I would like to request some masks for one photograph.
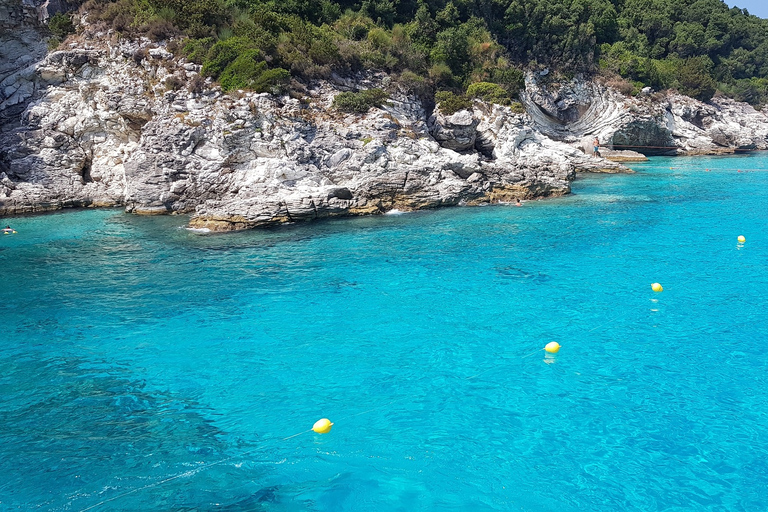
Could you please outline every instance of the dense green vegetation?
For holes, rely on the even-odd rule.
[[[757,104],[768,102],[768,21],[752,16],[737,8],[729,8],[720,0],[675,1],[671,0],[624,0],[618,19],[618,36],[615,41],[604,43],[600,49],[600,68],[614,71],[635,82],[636,86],[649,85],[657,89],[675,87],[684,93],[705,100],[711,98],[717,88],[737,99]]]
[[[357,92],[344,92],[340,93],[334,97],[334,107],[343,112],[366,113],[371,107],[380,107],[387,96],[386,92],[380,89],[374,88]]]
[[[145,35],[153,39],[183,38],[176,50],[203,66],[203,73],[219,81],[225,90],[247,88],[263,91],[279,91],[290,87],[290,78],[310,78],[365,69],[388,71],[412,91],[431,96],[434,91],[451,91],[451,102],[474,97],[510,104],[523,86],[523,70],[547,68],[566,78],[576,73],[599,74],[632,93],[647,85],[657,89],[676,88],[685,93],[707,101],[718,90],[753,104],[768,103],[768,22],[737,8],[728,8],[722,0],[221,0],[88,0],[83,6],[92,21],[101,21],[121,33]],[[370,99],[350,97],[345,110],[363,109]]]

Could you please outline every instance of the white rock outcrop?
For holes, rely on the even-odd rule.
[[[39,24],[38,17],[34,4],[23,3],[19,0],[1,0],[0,5],[0,126],[13,122],[24,109],[36,90],[35,64],[43,58],[47,51],[47,46],[42,36],[42,28]]]
[[[562,84],[542,86],[536,82],[534,75],[527,75],[523,101],[536,129],[549,137],[578,145],[586,152],[591,152],[592,140],[597,136],[603,146],[616,150],[629,149],[648,154],[714,154],[729,153],[740,150],[768,149],[768,116],[765,111],[757,111],[749,105],[721,97],[715,97],[708,104],[676,93],[651,94],[647,91],[636,97],[627,97],[598,83],[578,79]]]

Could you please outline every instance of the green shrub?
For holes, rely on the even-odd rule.
[[[666,59],[664,60],[653,60],[653,69],[654,67],[656,81],[649,82],[650,85],[658,89],[664,89],[672,87],[674,84],[679,62],[677,59]]]
[[[65,39],[69,34],[73,34],[75,30],[73,23],[69,16],[61,13],[55,13],[49,20],[48,27],[52,34],[61,40]]]
[[[167,18],[171,12],[177,26],[191,35],[195,31],[211,32],[211,28],[224,25],[228,22],[229,14],[224,2],[219,0],[143,0],[134,2],[138,9],[145,10],[149,13]]]
[[[226,40],[221,40],[215,43],[210,49],[207,54],[201,71],[204,76],[210,76],[214,78],[218,78],[228,65],[247,52],[252,49],[251,42],[247,39],[240,37],[233,37]]]
[[[749,79],[740,79],[727,84],[720,84],[719,90],[738,101],[746,102],[756,107],[760,107],[764,105],[768,104],[768,79],[762,78],[751,78]]]
[[[436,86],[451,86],[455,80],[455,79],[450,67],[444,63],[437,63],[432,66],[429,71],[429,76],[430,78]]]
[[[716,90],[716,84],[711,75],[713,64],[710,58],[706,56],[687,58],[678,69],[678,79],[680,92],[688,96],[704,101],[709,101],[713,96]]]
[[[504,88],[497,84],[486,82],[478,82],[470,85],[468,88],[466,93],[468,97],[481,99],[487,102],[503,105],[508,105],[511,101],[509,94]]]
[[[372,44],[375,49],[382,51],[388,51],[392,45],[392,37],[389,31],[377,27],[369,31],[367,37],[368,41]]]
[[[387,95],[385,91],[376,88],[357,92],[344,92],[340,93],[334,98],[333,105],[335,108],[343,112],[356,113],[366,113],[372,107],[381,107]]]
[[[226,67],[221,73],[219,79],[223,91],[227,91],[239,89],[251,89],[253,82],[267,70],[267,63],[262,59],[258,50],[248,50],[236,58],[230,63]]]
[[[290,72],[282,68],[267,69],[257,78],[253,82],[252,89],[257,92],[268,92],[275,95],[279,94],[285,91],[290,81]]]
[[[191,39],[187,40],[182,50],[185,57],[192,62],[199,64],[203,64],[209,51],[216,41],[213,37],[208,37],[201,39]]]
[[[622,76],[627,90],[649,85],[656,89],[675,88],[703,100],[711,97],[718,81],[720,90],[757,104],[765,95],[762,84],[749,79],[768,79],[768,32],[766,22],[739,9],[730,9],[722,0],[514,0],[469,2],[465,0],[354,0],[70,0],[70,5],[79,4],[90,20],[132,37],[145,36],[158,41],[178,34],[188,38],[183,52],[191,61],[204,65],[203,74],[217,78],[249,49],[261,52],[251,61],[239,61],[227,75],[226,87],[244,83],[270,89],[283,83],[284,73],[270,69],[287,69],[295,77],[317,78],[367,69],[385,70],[402,74],[401,81],[412,90],[458,90],[474,83],[495,83],[506,91],[506,96],[497,89],[472,90],[473,95],[501,103],[518,97],[524,86],[523,66],[552,71],[540,83],[584,73],[587,78],[599,69],[604,76]],[[52,47],[75,30],[70,19],[60,13],[50,20]],[[424,85],[406,73],[406,69],[424,77]],[[263,74],[266,84],[256,83]],[[267,67],[257,66],[263,60]]]
[[[313,76],[329,76],[332,69],[344,69],[337,41],[338,36],[329,26],[317,27],[298,18],[289,18],[284,20],[284,25],[280,30],[276,40],[276,46],[274,54],[275,64],[290,70],[294,75]]]
[[[360,52],[359,57],[361,63],[365,68],[372,69],[383,69],[387,67],[387,56],[378,51],[370,50],[365,50]]]
[[[356,13],[352,11],[347,11],[334,25],[335,30],[347,39],[354,41],[361,41],[366,39],[369,31],[375,26],[373,20],[365,16],[360,13]]]
[[[472,101],[464,95],[458,95],[448,91],[439,91],[435,93],[435,102],[439,104],[440,111],[446,115],[450,115],[460,110],[467,109],[471,109],[472,105]]]
[[[337,36],[330,27],[326,26],[320,27],[316,27],[310,24],[306,24],[298,29],[306,31],[306,36],[302,41],[308,50],[308,55],[314,63],[321,65],[326,64],[338,64],[339,51],[336,42]]]
[[[505,88],[511,97],[515,97],[518,96],[519,92],[525,88],[524,79],[524,73],[517,69],[509,67],[511,68],[500,68],[494,69],[491,73],[491,80]]]
[[[407,69],[400,74],[399,81],[408,91],[414,94],[421,95],[427,93],[429,89],[429,85],[426,78]]]
[[[287,70],[280,68],[268,69],[267,63],[262,59],[259,50],[247,50],[227,66],[220,76],[220,83],[223,91],[242,89],[252,90],[258,92],[268,92],[272,94],[279,94],[284,91],[290,79],[290,74]]]

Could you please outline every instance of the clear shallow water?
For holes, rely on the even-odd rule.
[[[8,220],[19,233],[0,237],[2,328],[0,354],[0,510],[251,510],[268,511],[515,510],[538,511],[692,510],[763,511],[768,507],[768,353],[768,155],[658,160],[636,166],[637,175],[581,177],[570,197],[515,206],[455,209],[328,222],[220,236],[205,236],[182,229],[184,217],[140,218],[102,209]],[[321,416],[336,422],[330,435],[307,432]],[[551,340],[563,346],[550,365],[541,348]],[[659,295],[649,289],[656,280],[665,287]]]

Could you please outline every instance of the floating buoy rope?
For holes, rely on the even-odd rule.
[[[265,448],[266,443],[273,441],[283,442],[301,436],[310,432],[321,434],[328,434],[334,424],[327,417],[314,422],[313,427],[282,438],[268,438],[263,440],[258,447],[200,466],[143,486],[119,494],[79,510],[85,512],[105,504],[144,490],[150,489],[184,477],[192,476],[210,468],[235,460],[240,459]],[[412,398],[410,394],[382,404],[370,409],[345,416],[336,420],[339,422],[374,412],[386,408],[393,404]],[[550,342],[544,347],[519,357],[520,361],[543,351],[553,353],[546,348],[557,346],[556,353],[561,348],[557,342]],[[463,378],[462,380],[472,380],[496,368],[508,363],[509,359],[503,362],[493,365],[479,373]],[[490,351],[501,358],[502,355],[495,351]]]
[[[210,468],[235,460],[241,459],[251,454],[264,449],[266,444],[272,441],[281,442],[290,440],[311,432],[326,434],[330,432],[334,423],[327,418],[322,418],[314,423],[311,428],[281,438],[277,437],[263,439],[258,447],[200,466],[143,486],[122,493],[79,510],[82,512],[86,512],[102,505],[145,490],[160,486],[177,479],[195,475]],[[549,360],[545,359],[544,362],[549,363],[554,362],[553,356],[563,347],[557,342],[553,341],[548,343],[543,347],[518,357],[520,361],[545,351]],[[342,422],[352,418],[368,414],[388,407],[399,402],[412,398],[411,394],[389,401],[366,410],[344,416],[338,419],[337,422]],[[463,378],[462,380],[468,381],[479,377],[510,362],[510,359],[518,360],[518,358],[509,358],[497,351],[491,350],[490,352],[502,361],[486,368],[480,372]],[[590,332],[614,323],[622,314],[614,317],[586,332]],[[311,343],[304,343],[302,347],[309,345]]]

